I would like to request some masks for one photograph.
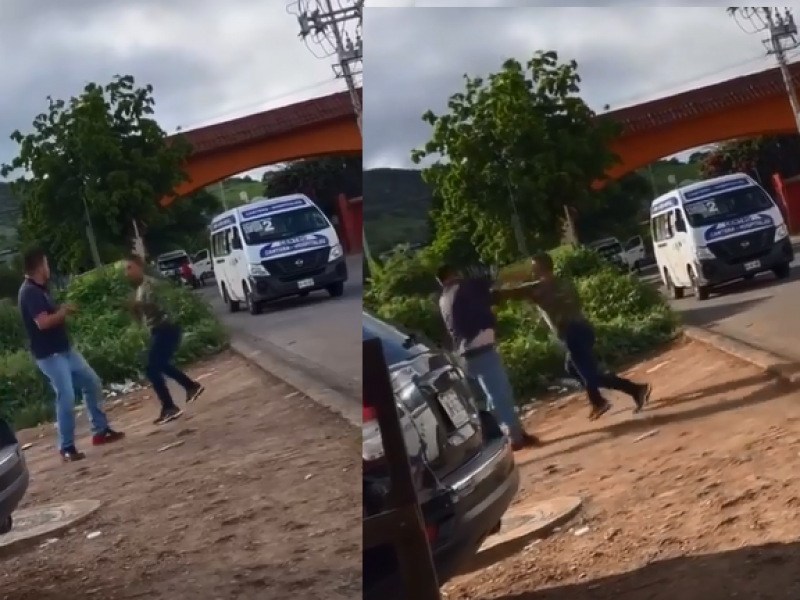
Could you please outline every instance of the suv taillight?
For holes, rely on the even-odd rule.
[[[384,452],[381,434],[377,418],[377,414],[374,407],[368,405],[366,401],[362,401],[362,413],[363,417],[362,428],[362,458],[365,466],[382,461],[384,457]]]

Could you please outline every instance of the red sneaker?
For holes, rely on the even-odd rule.
[[[99,446],[119,441],[125,437],[124,433],[115,431],[109,427],[104,432],[92,435],[92,446]]]

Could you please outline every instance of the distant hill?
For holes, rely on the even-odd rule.
[[[415,244],[427,242],[429,235],[427,217],[431,202],[431,190],[422,179],[420,171],[408,169],[377,168],[363,171],[364,210],[363,223],[371,251],[377,254],[390,250],[399,244]]]
[[[372,252],[378,254],[390,250],[399,244],[427,243],[429,235],[427,217],[431,202],[431,190],[422,179],[420,170],[379,168],[363,171],[364,199],[364,227]],[[672,175],[678,185],[687,180],[701,179],[699,158],[691,162],[682,162],[675,159],[657,161],[649,167],[640,170],[639,174],[654,185],[655,196],[666,192],[676,186],[669,182]]]
[[[9,245],[13,245],[16,240],[17,222],[19,215],[19,201],[11,195],[10,186],[6,183],[0,182],[0,251]]]

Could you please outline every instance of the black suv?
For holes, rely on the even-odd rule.
[[[14,431],[4,419],[0,418],[0,535],[8,533],[13,527],[12,515],[19,505],[26,494],[29,482],[29,474],[23,452],[20,447]]]
[[[410,463],[440,584],[445,584],[475,554],[484,540],[499,529],[501,519],[512,502],[519,485],[519,478],[510,445],[492,414],[485,409],[485,399],[476,382],[471,381],[447,354],[422,343],[389,324],[364,312],[362,321],[363,339],[380,339],[389,368]],[[381,512],[389,481],[383,458],[383,448],[374,410],[366,397],[363,401],[363,502],[365,518]],[[387,545],[365,550],[363,558],[364,600],[394,600],[407,598],[393,546]]]

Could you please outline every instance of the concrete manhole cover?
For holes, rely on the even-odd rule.
[[[470,566],[470,570],[482,568],[516,551],[534,539],[545,535],[566,522],[579,512],[583,501],[577,497],[560,497],[531,505],[517,507],[507,512],[503,519],[500,532],[489,537],[484,543]]]
[[[0,553],[5,554],[12,553],[60,533],[80,523],[97,511],[101,505],[100,501],[86,500],[78,500],[55,505],[29,508],[17,511],[13,516],[13,529],[8,534],[0,535]]]

